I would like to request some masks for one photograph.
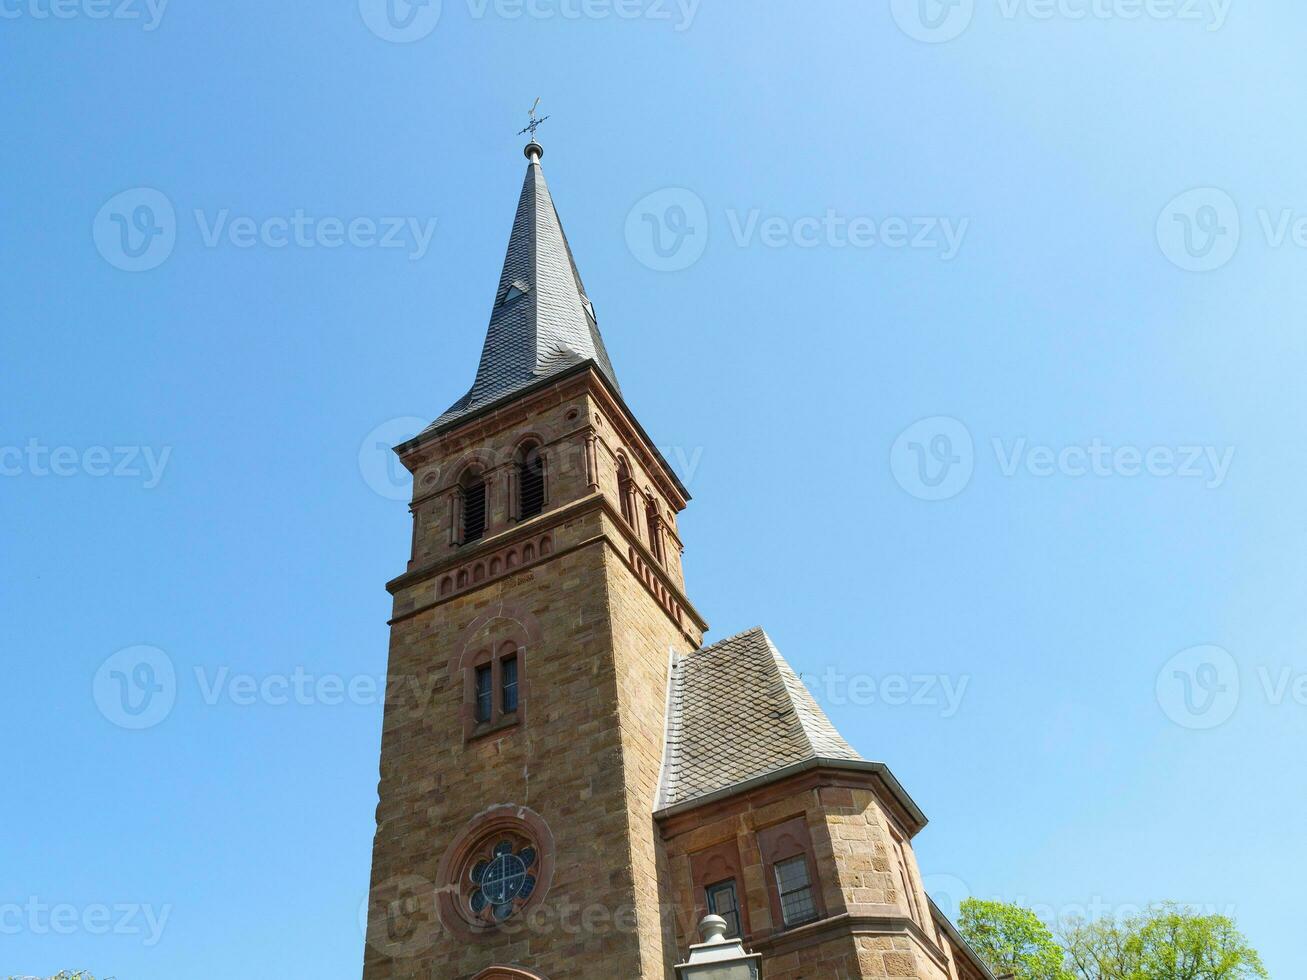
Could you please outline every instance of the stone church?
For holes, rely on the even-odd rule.
[[[396,453],[414,478],[412,552],[405,572],[389,583],[393,610],[364,970],[364,980],[671,980],[710,912],[761,959],[765,980],[839,980],[868,977],[993,979],[923,889],[912,842],[926,818],[884,763],[867,761],[840,736],[763,629],[752,629],[704,646],[708,624],[686,591],[678,518],[690,496],[626,402],[541,169],[542,148],[534,139],[476,377],[467,393]]]

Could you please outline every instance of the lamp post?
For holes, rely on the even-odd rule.
[[[699,923],[704,942],[690,946],[690,953],[687,962],[676,966],[677,980],[762,980],[762,958],[760,954],[746,954],[741,939],[726,939],[727,922],[717,915],[709,915]]]

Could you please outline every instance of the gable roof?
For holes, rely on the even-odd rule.
[[[662,810],[724,791],[805,763],[836,760],[869,765],[841,736],[762,628],[755,628],[705,647],[673,664],[669,692],[668,721],[663,778],[656,810]]]
[[[540,381],[591,361],[619,393],[620,388],[597,325],[593,305],[587,295],[539,163],[543,150],[533,142],[525,148],[529,160],[477,373],[471,389],[428,427],[425,434],[449,426]]]

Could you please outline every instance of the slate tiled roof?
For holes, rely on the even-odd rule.
[[[755,628],[704,648],[673,664],[669,694],[668,727],[663,779],[657,810],[665,809],[816,758],[864,761],[837,731],[762,628]]]
[[[463,417],[513,395],[534,382],[592,360],[616,389],[617,381],[543,174],[537,154],[528,165],[476,378],[470,390],[427,428],[428,432],[448,426]]]

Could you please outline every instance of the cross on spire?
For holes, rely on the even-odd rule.
[[[532,142],[536,141],[535,140],[536,131],[543,122],[547,121],[551,117],[547,116],[541,118],[537,118],[536,113],[542,98],[537,97],[533,105],[529,111],[529,117],[530,121],[527,127],[520,131],[518,135],[528,134],[529,132]]]

